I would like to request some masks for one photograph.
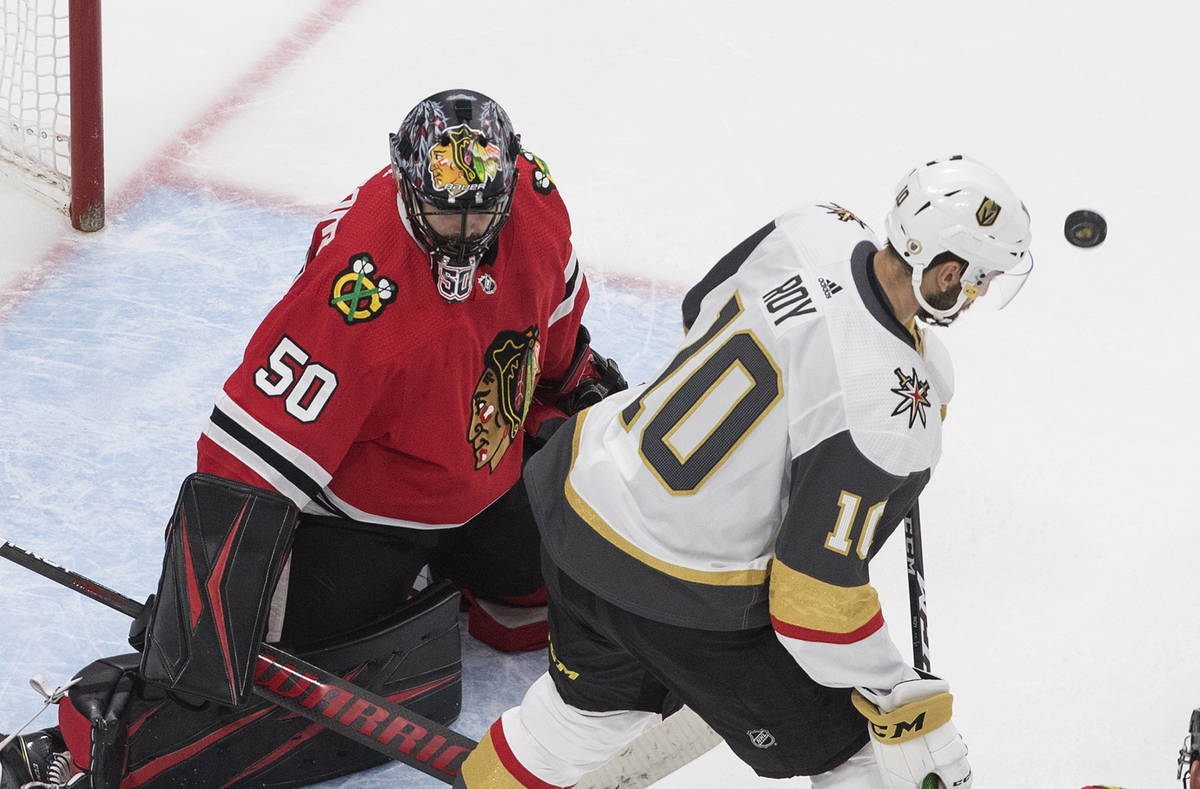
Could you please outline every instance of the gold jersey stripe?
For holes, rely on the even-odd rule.
[[[916,351],[923,356],[923,333],[921,329],[917,324],[915,317],[904,325],[906,329],[913,338]]]
[[[860,632],[882,614],[876,590],[870,584],[854,587],[841,587],[823,582],[775,561],[772,568],[769,596],[770,614],[777,620],[804,630],[836,634],[847,634]]]
[[[564,486],[566,498],[573,510],[598,534],[615,547],[638,561],[659,571],[684,581],[715,586],[758,586],[767,581],[769,570],[750,569],[723,571],[706,571],[680,566],[661,559],[635,546],[615,531],[582,497],[573,487],[568,473]],[[572,470],[578,453],[579,442],[586,411],[578,416],[573,438],[572,459]]]

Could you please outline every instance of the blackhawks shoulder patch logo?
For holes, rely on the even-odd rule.
[[[369,321],[379,316],[395,295],[395,285],[385,278],[373,279],[377,267],[368,253],[363,252],[351,257],[346,268],[337,275],[333,284],[329,304],[340,312],[347,325]]]
[[[476,470],[487,468],[489,472],[494,471],[522,428],[540,372],[540,346],[538,327],[532,325],[523,331],[506,330],[497,334],[483,354],[484,369],[477,382],[471,400],[469,423],[466,439],[474,452]]]
[[[899,395],[901,399],[892,412],[892,416],[908,415],[908,428],[912,428],[919,418],[923,428],[927,426],[926,409],[930,406],[930,402],[927,398],[929,387],[928,381],[922,381],[918,379],[915,367],[911,371],[911,375],[906,375],[898,366],[893,372],[898,377],[899,385],[891,389],[892,393]]]
[[[534,164],[534,169],[532,175],[532,184],[536,192],[543,194],[548,194],[556,188],[556,187],[551,177],[549,169],[545,161],[528,150],[522,149],[521,154],[526,160]]]

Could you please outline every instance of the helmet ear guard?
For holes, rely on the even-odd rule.
[[[960,156],[947,159],[931,161],[910,171],[896,188],[895,204],[885,221],[887,238],[900,257],[913,268],[913,290],[918,301],[935,323],[947,323],[970,301],[985,294],[994,280],[1016,279],[1016,287],[1001,288],[1009,293],[1000,306],[1008,304],[1033,266],[1030,253],[1030,218],[1026,208],[1007,184],[994,172],[978,161]],[[962,273],[963,289],[954,305],[947,309],[934,308],[919,290],[924,272],[937,256],[948,252],[967,262]]]

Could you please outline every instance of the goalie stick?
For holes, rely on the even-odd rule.
[[[256,668],[255,693],[347,737],[450,784],[454,781],[463,760],[476,745],[475,741],[269,645],[263,643]],[[693,712],[686,707],[647,732],[607,764],[582,778],[577,789],[634,789],[646,787],[714,748],[722,740]],[[0,556],[135,619],[142,611],[143,604],[75,572],[64,568],[4,540],[0,545]]]
[[[363,745],[452,785],[464,758],[477,744],[474,740],[266,643],[261,643],[257,658],[253,688],[255,694]],[[135,619],[144,610],[142,604],[79,574],[54,564],[4,540],[0,545],[0,556]]]

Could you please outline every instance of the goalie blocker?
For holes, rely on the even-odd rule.
[[[167,549],[158,591],[131,632],[131,644],[145,643],[144,652],[103,659],[87,666],[59,708],[61,734],[77,768],[90,771],[92,788],[200,786],[300,786],[385,763],[387,757],[250,693],[271,592],[290,543],[296,509],[280,495],[202,473],[186,478],[168,530]],[[302,658],[435,721],[448,724],[457,718],[461,705],[461,667],[458,622],[459,594],[450,583],[437,583],[405,603],[389,617],[328,641],[287,647]]]
[[[279,494],[199,472],[185,479],[167,529],[166,548],[157,594],[146,603],[149,620],[142,647],[141,672],[146,681],[221,704],[238,706],[249,694],[258,646],[265,634],[271,598],[295,531],[298,514],[293,502]],[[140,622],[136,620],[131,630],[131,642],[138,647]]]

